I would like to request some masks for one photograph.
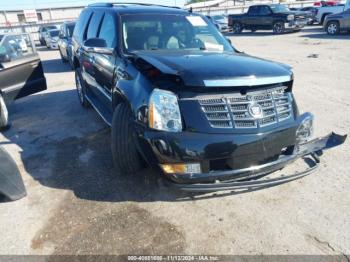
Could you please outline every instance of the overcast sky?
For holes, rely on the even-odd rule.
[[[25,9],[41,8],[50,7],[74,6],[81,5],[86,5],[91,3],[102,2],[108,2],[108,0],[0,0],[0,10],[16,9],[20,10]],[[128,0],[121,0],[120,2],[128,2],[151,3],[156,4],[169,5],[174,6],[175,4],[178,6],[183,6],[186,0]],[[111,2],[118,2],[117,0],[111,0]]]

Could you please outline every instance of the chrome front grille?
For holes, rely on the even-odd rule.
[[[288,119],[292,117],[292,96],[290,92],[286,92],[286,87],[278,87],[260,91],[251,91],[244,95],[240,93],[234,93],[222,95],[204,96],[198,99],[200,105],[211,127],[216,128],[255,128],[268,126]]]

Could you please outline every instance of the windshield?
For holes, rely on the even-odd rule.
[[[274,13],[288,12],[290,11],[288,7],[284,5],[278,4],[274,4],[276,5],[270,5],[270,7]]]
[[[59,36],[59,30],[52,30],[54,31],[49,31],[49,33],[51,37],[55,37]]]
[[[55,26],[46,26],[48,27],[44,27],[42,31],[44,32],[49,30],[56,29],[58,28]]]
[[[75,25],[76,24],[69,24],[67,27],[67,32],[69,37],[72,37]]]
[[[222,15],[217,15],[212,17],[214,18],[212,19],[217,20],[226,20],[226,17]]]
[[[128,53],[129,52],[143,50],[197,50],[220,51],[233,51],[233,49],[225,38],[221,34],[211,22],[200,16],[187,15],[160,14],[156,16],[152,14],[148,15],[138,15],[124,15],[122,19],[124,47]]]

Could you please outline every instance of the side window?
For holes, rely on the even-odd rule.
[[[29,35],[25,34],[21,34],[19,35],[6,35],[0,45],[0,57],[3,62],[8,62],[23,58],[27,56],[33,55],[35,52],[30,38]]]
[[[261,5],[259,14],[262,15],[267,15],[271,14],[271,13],[270,9],[266,6],[262,6]]]
[[[101,12],[94,12],[94,13],[90,21],[87,33],[87,39],[92,38],[98,37],[97,36],[98,32],[102,17],[103,17],[103,13]]]
[[[117,36],[117,29],[112,15],[108,13],[106,13],[103,20],[100,31],[99,36],[99,38],[106,40],[107,44],[107,47],[112,48],[113,48],[116,46]]]
[[[248,11],[248,14],[251,15],[257,15],[259,11],[259,7],[257,6],[251,6]]]
[[[84,10],[80,15],[74,30],[74,34],[73,32],[74,37],[77,41],[81,42],[83,41],[83,37],[86,27],[86,25],[90,18],[91,14],[91,12],[87,10]]]

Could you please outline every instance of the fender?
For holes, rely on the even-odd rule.
[[[113,98],[113,109],[121,102],[126,102],[129,106],[136,120],[142,123],[147,123],[147,116],[148,100],[153,89],[153,87],[151,83],[143,74],[139,72],[131,62],[127,61],[125,63],[121,63],[119,67],[116,68],[116,76],[115,87],[112,94]]]

